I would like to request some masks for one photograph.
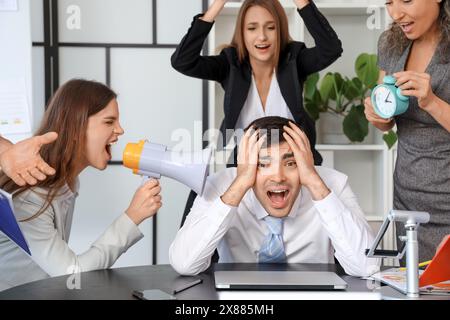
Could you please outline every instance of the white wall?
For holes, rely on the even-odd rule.
[[[31,38],[30,15],[30,5],[29,0],[17,0],[18,11],[0,11],[0,80],[15,79],[20,78],[24,79],[26,88],[27,100],[30,110],[30,115],[32,118],[32,75],[31,52]],[[16,135],[7,137],[14,141],[19,140],[30,135]]]
[[[45,108],[45,77],[44,54],[44,48],[36,46],[32,48],[32,73],[33,77],[32,80],[33,98],[32,102],[33,110],[33,132],[36,131],[42,118]],[[43,5],[43,0],[32,0],[30,3],[31,31],[31,41],[43,43],[44,41],[44,28]]]

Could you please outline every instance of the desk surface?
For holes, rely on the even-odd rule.
[[[0,299],[68,299],[135,299],[131,294],[133,290],[160,289],[167,292],[171,292],[185,283],[192,281],[192,277],[183,277],[178,274],[168,265],[147,266],[120,268],[85,272],[80,274],[80,290],[76,289],[71,290],[67,288],[67,282],[74,279],[69,276],[63,276],[45,279],[19,286],[0,292]],[[303,271],[333,271],[342,277],[349,285],[347,292],[357,293],[370,292],[366,281],[346,275],[341,267],[331,264],[214,264],[211,268],[196,277],[204,279],[202,283],[175,295],[180,300],[188,299],[215,300],[219,298],[219,293],[215,290],[213,270],[267,270],[274,271],[278,270]]]

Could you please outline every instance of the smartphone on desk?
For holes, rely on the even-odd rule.
[[[139,299],[144,300],[172,300],[176,299],[176,297],[161,290],[157,289],[151,289],[149,290],[144,290],[140,291],[138,290],[134,290],[132,294]]]

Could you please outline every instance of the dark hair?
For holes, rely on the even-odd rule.
[[[76,165],[85,151],[86,137],[88,118],[104,109],[111,101],[117,97],[116,93],[106,86],[98,82],[79,79],[73,79],[61,86],[52,97],[39,128],[35,135],[41,135],[53,131],[58,133],[57,141],[41,147],[40,154],[44,161],[54,168],[56,173],[43,181],[38,181],[35,186],[28,186],[21,187],[17,185],[8,177],[4,173],[0,173],[0,188],[10,193],[14,193],[14,197],[34,187],[39,187],[48,189],[44,206],[33,216],[23,221],[28,221],[36,217],[47,209],[58,194],[59,190],[66,184],[72,185],[76,178]]]
[[[244,28],[244,20],[248,9],[254,6],[260,6],[267,10],[273,17],[275,22],[277,33],[277,41],[275,55],[275,66],[277,66],[279,58],[280,52],[284,50],[288,43],[292,42],[292,39],[289,34],[288,20],[285,12],[278,0],[247,0],[243,2],[237,18],[234,33],[230,46],[236,48],[239,60],[242,63],[248,56],[248,50],[246,49],[243,32]]]
[[[292,120],[283,117],[277,116],[267,116],[255,120],[244,130],[246,131],[252,128],[260,131],[260,135],[266,135],[267,137],[264,146],[270,147],[271,145],[275,145],[280,144],[287,141],[286,140],[283,135],[284,131],[283,126],[289,126],[289,122],[291,122],[298,126],[302,131],[303,129],[299,124]]]
[[[440,44],[438,47],[441,62],[445,64],[450,61],[450,0],[444,0],[439,3],[440,7],[439,17],[437,18],[440,32]],[[405,35],[399,26],[394,21],[389,30],[386,31],[386,38],[383,42],[382,49],[386,51],[390,54],[401,55],[411,42]]]

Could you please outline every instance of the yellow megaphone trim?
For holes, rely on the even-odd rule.
[[[140,140],[139,143],[129,143],[127,144],[123,153],[123,162],[124,166],[133,170],[133,173],[137,174],[139,170],[139,165],[142,152],[146,141],[144,140]]]

